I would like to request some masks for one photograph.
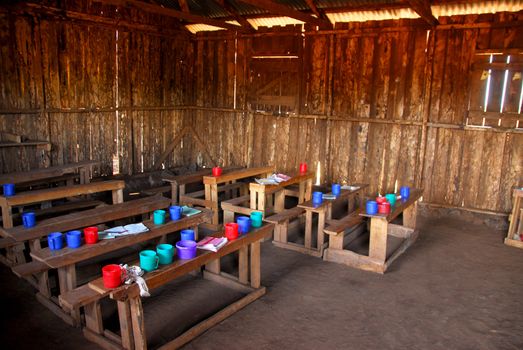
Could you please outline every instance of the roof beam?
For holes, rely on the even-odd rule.
[[[271,0],[239,0],[241,1],[266,10],[274,14],[278,15],[285,16],[296,19],[303,22],[319,26],[328,25],[332,25],[329,21],[319,18],[317,18],[303,12],[295,10],[285,5],[280,4],[275,2]]]
[[[431,8],[430,1],[428,0],[407,0],[407,2],[414,11],[430,25],[435,26],[439,24],[438,20],[436,19],[432,13]]]
[[[183,12],[189,13],[190,11],[190,9],[188,5],[187,0],[178,0],[179,5]]]
[[[110,4],[120,6],[130,5],[147,12],[180,19],[190,22],[210,25],[226,29],[237,31],[246,32],[246,30],[240,26],[227,23],[224,21],[213,19],[192,14],[147,3],[135,0],[93,0],[96,2],[102,2],[106,4]]]
[[[324,12],[316,6],[314,0],[306,0],[306,2],[309,7],[314,14],[319,18],[325,19],[326,17]]]
[[[241,16],[226,0],[212,0],[215,2],[225,9],[231,16],[247,30],[252,31],[256,30],[255,29],[247,20],[246,18]]]

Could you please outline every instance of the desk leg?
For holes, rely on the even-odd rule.
[[[116,204],[123,203],[123,190],[121,189],[117,190],[113,190],[112,193],[112,198],[113,204]]]
[[[64,294],[76,288],[76,274],[75,263],[67,266],[59,268],[58,269],[59,284],[60,294]],[[80,314],[79,309],[71,310],[71,315],[76,324],[79,324],[80,320]]]
[[[249,272],[249,267],[248,250],[248,246],[243,246],[239,251],[239,263],[238,261],[239,269],[239,282],[243,284],[248,284]]]
[[[326,209],[326,210],[319,213],[318,214],[318,221],[317,242],[317,248],[320,252],[322,248],[324,243],[324,235],[325,221],[328,209]]]
[[[307,210],[306,213],[305,233],[304,244],[307,249],[311,249],[312,227],[312,212]]]
[[[134,349],[133,336],[133,332],[131,314],[129,302],[128,300],[122,301],[118,300],[117,303],[121,337],[122,341],[122,345],[124,349]]]
[[[257,210],[257,191],[253,190],[251,190],[250,195],[250,208],[256,210]]]
[[[171,201],[172,205],[177,205],[178,203],[178,186],[175,182],[171,182]]]
[[[101,307],[98,300],[94,302],[84,306],[86,328],[97,334],[103,335],[104,330],[103,325],[103,320],[102,318]]]
[[[370,229],[369,255],[369,257],[376,259],[384,263],[386,259],[387,247],[387,235],[388,223],[385,219],[377,218],[371,218]]]
[[[407,208],[403,210],[403,226],[414,229],[416,228],[417,208],[418,203],[416,200],[416,202]]]
[[[275,213],[279,213],[283,211],[284,210],[285,194],[284,190],[281,190],[275,193],[275,200],[274,211]]]
[[[313,183],[312,179],[308,179],[306,183],[305,196],[305,201],[311,200],[312,196],[312,187]]]
[[[2,211],[3,228],[5,229],[13,227],[12,212],[11,208],[3,198],[2,198],[0,203]]]
[[[88,172],[86,168],[84,167],[83,167],[79,169],[80,183],[81,184],[86,184],[90,182],[90,180]]]
[[[261,193],[262,192],[258,193],[258,202],[257,206],[258,210],[263,212],[265,213],[266,200],[266,196],[265,192]]]
[[[215,208],[212,209],[213,213],[212,223],[215,225],[219,225],[219,207],[218,202],[219,204],[218,195],[218,187],[216,184],[212,184],[211,187],[211,200],[214,205],[215,203]]]
[[[210,262],[205,265],[205,270],[209,270],[208,271],[216,274],[220,274],[221,270],[220,258],[219,260],[219,258]]]
[[[143,310],[142,305],[141,298],[140,296],[134,297],[129,300],[132,324],[134,343],[134,350],[140,350],[147,349],[144,318]]]
[[[259,288],[261,284],[261,278],[260,255],[260,241],[256,241],[250,245],[251,255],[250,253],[250,258],[251,286],[253,288]]]
[[[306,185],[304,182],[300,182],[299,185],[299,189],[298,204],[300,204],[304,202],[305,201],[306,193]]]

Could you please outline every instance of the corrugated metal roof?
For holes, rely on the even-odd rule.
[[[486,13],[507,12],[515,12],[523,10],[523,0],[496,0],[494,1],[486,1],[474,3],[460,3],[440,5],[436,5],[432,6],[432,11],[435,17],[445,16]]]
[[[418,18],[420,17],[416,12],[409,8],[402,9],[391,9],[387,10],[367,11],[357,11],[334,13],[328,13],[327,16],[332,23],[341,22],[360,22],[382,20],[396,19],[407,18]]]
[[[316,4],[320,8],[328,10],[327,17],[332,23],[341,22],[356,22],[408,18],[419,18],[418,14],[413,10],[407,7],[403,8],[392,8],[379,10],[363,11],[331,12],[337,8],[341,10],[348,7],[373,6],[384,4],[399,4],[398,0],[316,0]],[[485,0],[480,2],[464,3],[452,3],[432,6],[432,10],[435,17],[468,14],[492,13],[505,11],[512,12],[523,10],[523,0]],[[304,23],[293,18],[278,16],[271,16],[266,10],[244,3],[239,0],[229,0],[230,5],[242,16],[256,16],[247,19],[254,28],[280,26]],[[189,0],[189,5],[192,12],[211,18],[230,17],[229,13],[218,5],[214,0]],[[295,9],[311,11],[304,0],[276,0],[279,2]],[[204,30],[220,30],[220,28],[209,26],[193,24],[187,26],[192,33]],[[156,0],[166,5],[172,3],[173,6],[178,6],[177,0]]]

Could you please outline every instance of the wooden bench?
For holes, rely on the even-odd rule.
[[[358,214],[363,212],[363,208],[359,208],[339,220],[328,220],[327,225],[323,232],[329,236],[329,248],[336,249],[343,249],[343,247],[351,242],[359,236],[363,231],[363,229],[355,230],[359,225],[361,229],[361,225],[364,221],[364,218]],[[350,230],[350,232],[345,231]],[[348,236],[347,233],[350,233]]]
[[[234,222],[234,218],[235,214],[239,214],[249,216],[255,210],[249,208],[250,199],[250,195],[244,195],[239,197],[238,197],[227,200],[221,202],[221,207],[223,211],[223,222],[225,223]]]
[[[188,228],[193,228],[197,233],[197,227],[200,223],[209,221],[211,215],[209,211],[202,209],[201,213],[186,217],[176,221],[169,221],[162,225],[155,225],[151,219],[143,223],[149,228],[149,231],[134,235],[129,235],[107,240],[101,240],[96,244],[88,245],[84,244],[78,248],[73,249],[65,247],[57,251],[52,251],[48,248],[37,250],[30,253],[34,260],[45,264],[48,269],[58,269],[58,283],[61,295],[76,287],[77,282],[76,277],[76,264],[97,257],[128,247],[141,243],[162,238],[169,234]],[[49,285],[41,281],[39,290],[41,295],[50,296]],[[71,315],[74,324],[79,321],[79,314],[76,312]],[[167,205],[170,203],[166,197]]]
[[[161,347],[172,349],[180,347],[265,294],[266,290],[261,284],[260,253],[260,243],[262,239],[269,235],[273,228],[273,224],[267,224],[237,239],[228,243],[217,252],[198,250],[198,255],[194,259],[186,260],[177,260],[172,264],[161,267],[157,270],[143,275],[150,292],[178,278],[188,274],[205,266],[203,278],[247,294],[239,300],[235,302],[186,331]],[[85,327],[83,331],[86,338],[106,349],[147,349],[143,307],[137,284],[126,285],[113,289],[105,289],[102,278],[98,278],[87,285],[72,290],[59,296],[61,306],[72,311],[84,306],[85,320]],[[104,329],[100,301],[104,296],[116,301],[117,305],[120,327],[120,336]],[[221,272],[220,263],[220,258],[237,252],[239,253],[237,277]],[[224,233],[220,233],[213,235],[219,237]]]
[[[166,186],[162,186],[151,188],[145,189],[140,191],[141,194],[149,196],[153,196],[159,194],[166,194],[170,192],[171,190],[171,186],[167,185]]]
[[[4,229],[0,228],[0,233],[5,237],[2,242],[2,246],[6,247],[17,243],[41,239],[52,232],[63,232],[86,227],[117,220],[124,218],[151,212],[158,209],[166,208],[169,204],[169,199],[161,196],[154,196],[121,203],[114,204],[52,218],[38,222],[36,226],[29,228],[19,226],[8,229]]]
[[[71,197],[108,191],[112,192],[113,203],[119,203],[123,202],[123,190],[125,186],[125,182],[118,180],[111,180],[105,181],[71,186],[67,186],[48,189],[24,192],[11,197],[0,196],[0,205],[2,209],[3,227],[10,228],[13,226],[12,215],[12,207],[21,206]]]
[[[397,259],[417,238],[419,233],[416,229],[417,202],[422,195],[422,190],[416,189],[411,189],[410,197],[404,201],[397,201],[389,214],[383,214],[369,215],[362,210],[357,214],[363,218],[368,218],[370,222],[369,255],[361,254],[345,249],[338,244],[325,250],[324,256],[324,260],[343,264],[372,272],[384,273],[395,259]],[[390,222],[403,213],[403,226],[392,224]],[[400,242],[394,251],[389,251],[388,247],[391,240],[396,240]]]
[[[90,179],[89,174],[93,166],[99,165],[100,161],[93,161],[90,160],[45,168],[37,169],[32,170],[5,174],[0,175],[0,185],[6,184],[6,183],[21,184],[34,181],[53,180],[53,179],[67,174],[78,173],[80,177],[80,184],[89,183]]]
[[[507,245],[523,249],[523,242],[521,239],[521,235],[523,235],[523,210],[522,206],[523,198],[523,188],[516,188],[513,192],[513,208],[509,218],[510,223],[506,238],[505,237],[504,243]]]
[[[288,239],[288,235],[289,221],[299,217],[306,212],[304,209],[299,207],[295,207],[290,209],[287,209],[277,214],[264,218],[264,221],[269,222],[275,224],[274,233],[273,244],[277,245],[281,243],[284,244],[289,244]]]

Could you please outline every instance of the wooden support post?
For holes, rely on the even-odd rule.
[[[178,184],[175,182],[171,182],[171,201],[172,205],[178,205]]]
[[[388,223],[386,219],[378,218],[371,218],[370,231],[369,253],[369,257],[370,257],[379,261],[385,263],[387,250],[387,237]]]
[[[89,304],[84,307],[85,315],[85,319],[86,327],[93,332],[97,334],[103,334],[104,332],[103,321],[102,317],[101,308],[98,300]]]
[[[234,222],[234,218],[235,214],[233,211],[225,210],[223,212],[223,223],[229,223]]]
[[[134,349],[133,334],[130,306],[128,300],[122,301],[118,300],[117,302],[119,319],[122,344],[123,348],[127,350],[127,349],[131,350]]]
[[[60,294],[64,294],[76,288],[76,275],[75,264],[72,264],[59,268],[58,267],[59,286]],[[80,314],[79,309],[71,310],[71,316],[77,325],[80,321]]]
[[[403,226],[414,229],[416,228],[417,211],[417,207],[418,203],[417,201],[410,206],[404,209],[403,214]]]
[[[258,193],[258,198],[257,210],[264,212],[265,212],[266,201],[266,197],[264,193]]]
[[[285,202],[285,193],[284,189],[279,191],[275,193],[275,198],[274,211],[275,213],[279,213],[283,211],[284,210]]]
[[[239,253],[239,282],[243,284],[248,284],[249,272],[249,267],[248,250],[248,246],[243,246],[245,247],[240,248]]]
[[[123,203],[123,189],[119,189],[117,190],[113,190],[112,193],[112,198],[113,204],[116,204]]]
[[[318,218],[317,239],[317,249],[320,250],[322,249],[324,241],[325,218],[327,214],[328,208],[326,208],[325,211],[318,214]]]
[[[279,236],[280,242],[285,243],[289,242],[288,241],[288,232],[289,220],[287,219],[281,224],[276,225],[276,227],[279,227]]]
[[[215,183],[210,185],[211,196],[211,200],[213,204],[218,204],[219,200],[218,199],[218,187]],[[219,215],[218,210],[219,212],[218,206],[214,209],[212,209],[213,213],[212,222],[212,224],[218,225],[219,223]]]
[[[251,250],[250,259],[250,275],[251,275],[250,279],[252,288],[259,288],[261,284],[261,275],[260,246],[260,242],[256,241],[250,245],[250,252]]]
[[[308,210],[306,212],[305,218],[306,216],[305,231],[304,246],[308,249],[312,248],[311,247],[312,241],[312,212]]]
[[[129,302],[130,304],[130,308],[132,324],[134,344],[134,349],[139,350],[143,350],[147,349],[147,342],[145,330],[145,326],[143,310],[142,306],[141,297],[137,295],[137,297],[130,298]]]
[[[221,270],[221,268],[220,259],[216,259],[210,262],[205,265],[205,269],[211,272],[216,274],[220,274]]]
[[[250,192],[250,208],[256,210],[257,208],[257,192],[253,190],[253,191]]]

